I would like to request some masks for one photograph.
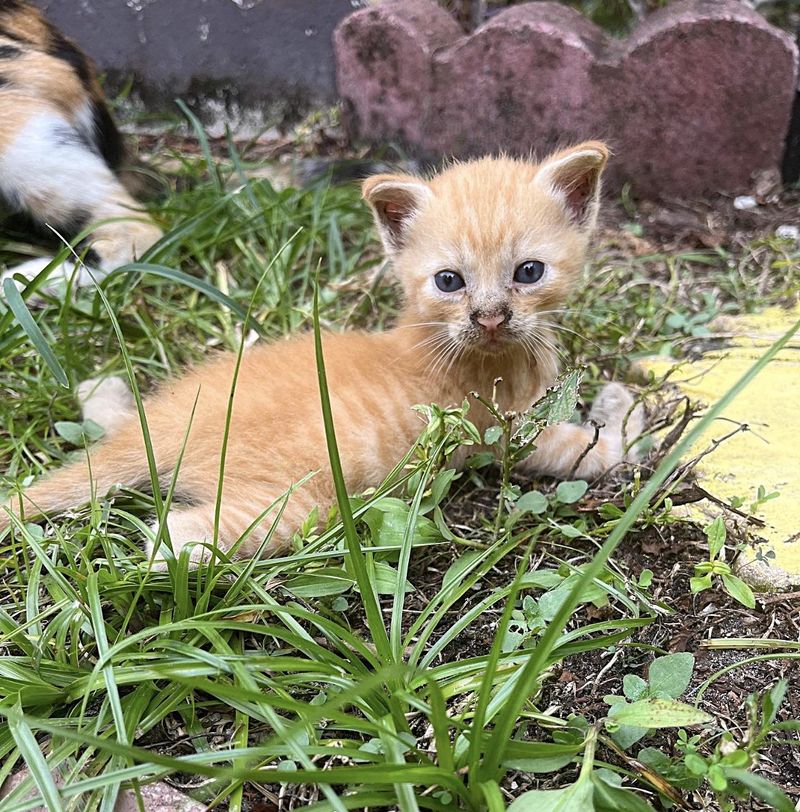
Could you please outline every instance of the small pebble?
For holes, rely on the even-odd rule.
[[[733,205],[737,210],[747,210],[755,208],[758,206],[758,202],[755,196],[739,196],[734,199]]]
[[[800,243],[800,226],[789,224],[788,224],[777,227],[775,233],[778,238],[790,239]]]

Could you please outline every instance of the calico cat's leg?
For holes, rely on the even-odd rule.
[[[162,235],[157,226],[142,212],[114,173],[77,128],[59,113],[34,107],[22,116],[16,136],[0,146],[0,196],[10,210],[25,213],[43,225],[51,227],[67,239],[93,223],[106,220],[94,229],[89,243],[96,258],[94,265],[78,270],[74,282],[79,286],[91,285],[93,277],[99,281],[112,270],[132,260],[155,242]],[[52,259],[32,259],[8,270],[3,276],[19,274],[28,279],[35,278]],[[52,272],[51,282],[64,281],[76,273],[75,264],[68,260]]]
[[[294,532],[299,529],[317,503],[305,488],[297,489],[284,503],[284,495],[277,490],[240,481],[234,476],[226,476],[219,522],[217,547],[226,553],[236,546],[235,558],[252,558],[261,552],[261,556],[270,556],[286,547]],[[216,500],[209,499],[190,506],[174,506],[166,519],[174,556],[178,558],[184,546],[191,545],[190,560],[194,562],[208,561],[211,554],[209,548],[213,544]],[[166,544],[163,540],[154,558],[160,565],[167,556]],[[158,523],[153,523],[153,532],[158,533]],[[148,544],[147,554],[152,556],[152,546]],[[262,547],[264,540],[268,535],[270,540]]]
[[[81,407],[83,420],[91,420],[103,428],[107,437],[136,414],[135,401],[126,381],[118,375],[104,378],[93,378],[82,381],[77,388],[77,398]]]
[[[543,474],[563,478],[570,477],[591,480],[601,475],[625,460],[631,461],[635,460],[635,452],[625,452],[625,448],[640,435],[643,427],[643,411],[641,405],[634,406],[634,400],[630,392],[621,384],[609,383],[600,391],[592,407],[587,424],[581,426],[567,423],[547,427],[537,438],[535,451],[518,467],[525,472]]]

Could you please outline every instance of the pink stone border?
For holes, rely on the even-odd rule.
[[[502,11],[468,37],[434,0],[393,0],[352,13],[334,32],[338,90],[345,104],[347,125],[352,138],[375,143],[398,142],[421,154],[466,156],[504,150],[516,154],[544,151],[585,138],[604,138],[617,155],[610,169],[613,183],[633,182],[636,192],[648,195],[694,195],[717,190],[737,191],[748,187],[754,174],[780,165],[797,83],[798,53],[795,43],[745,4],[731,0],[681,0],[649,16],[626,40],[613,40],[571,8],[548,2],[526,3]]]

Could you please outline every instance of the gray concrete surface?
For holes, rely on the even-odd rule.
[[[361,4],[361,0],[34,0],[52,22],[83,48],[108,75],[111,89],[121,87],[127,77],[135,77],[137,91],[149,109],[170,109],[174,98],[180,97],[199,108],[207,121],[222,115],[238,126],[296,118],[314,107],[336,101],[331,33],[338,22]]]

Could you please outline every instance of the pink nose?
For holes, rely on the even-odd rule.
[[[500,314],[481,316],[477,317],[477,322],[488,331],[491,332],[495,331],[505,320],[505,315],[501,313]]]

